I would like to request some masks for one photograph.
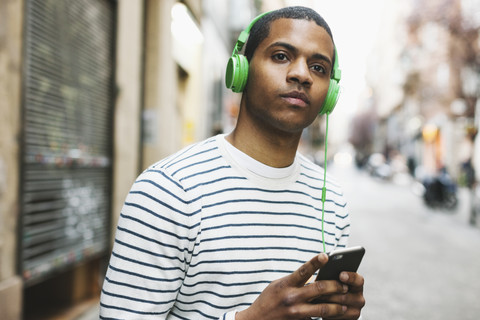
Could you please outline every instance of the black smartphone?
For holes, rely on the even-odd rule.
[[[335,250],[328,254],[329,259],[326,265],[320,269],[316,277],[316,281],[323,280],[339,280],[339,276],[342,271],[356,272],[358,269],[365,253],[365,249],[361,246],[357,246],[348,248]]]

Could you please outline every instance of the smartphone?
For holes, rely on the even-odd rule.
[[[352,247],[343,249],[335,250],[328,254],[329,259],[326,265],[320,269],[316,277],[316,281],[323,280],[339,280],[339,276],[342,271],[356,272],[358,269],[365,253],[365,249],[361,246]]]

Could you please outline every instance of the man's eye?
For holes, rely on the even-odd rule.
[[[311,67],[314,71],[322,73],[326,73],[326,69],[321,65],[314,65]]]
[[[273,56],[274,58],[274,59],[282,61],[287,60],[287,56],[285,54],[281,53],[278,53]]]

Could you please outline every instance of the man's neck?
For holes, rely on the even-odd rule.
[[[235,129],[226,137],[227,141],[235,147],[248,155],[258,161],[272,167],[281,168],[290,166],[294,161],[297,150],[300,137],[300,134],[293,134],[281,136],[277,134],[267,134],[263,131],[259,132],[256,128],[242,126],[240,122]]]

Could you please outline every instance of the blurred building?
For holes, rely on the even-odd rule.
[[[370,151],[384,153],[387,158],[393,154],[398,153],[422,169],[423,174],[434,175],[441,168],[445,168],[457,178],[460,174],[461,163],[473,157],[474,150],[473,145],[478,126],[480,86],[480,2],[463,0],[436,0],[434,1],[391,1],[386,8],[377,46],[371,56],[369,67],[368,81],[372,89],[372,95],[367,105],[370,111],[378,118],[375,127],[375,135],[370,142]],[[476,156],[477,168],[480,168],[480,159]]]
[[[186,145],[231,128],[238,112],[239,96],[226,90],[224,84],[225,67],[238,34],[250,21],[260,8],[259,1],[189,0],[182,1],[168,0],[74,0],[56,1],[22,0],[16,1],[0,0],[0,319],[43,319],[61,315],[66,319],[73,318],[92,303],[98,303],[98,297],[110,251],[115,227],[124,199],[137,175],[146,167]]]

